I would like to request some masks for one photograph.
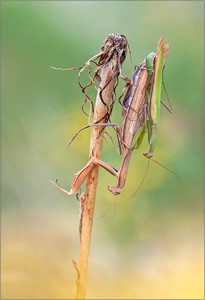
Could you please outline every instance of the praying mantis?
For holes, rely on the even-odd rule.
[[[143,154],[146,158],[151,159],[155,151],[157,136],[157,129],[159,124],[160,116],[161,93],[163,82],[163,72],[168,53],[170,48],[168,44],[164,44],[164,37],[161,37],[158,42],[157,53],[150,53],[146,58],[136,69],[133,75],[132,81],[127,84],[127,92],[122,103],[122,125],[120,128],[119,124],[113,123],[96,123],[91,126],[111,126],[115,127],[119,145],[120,154],[122,158],[122,164],[120,170],[118,171],[107,163],[97,159],[92,159],[77,173],[72,182],[70,192],[64,189],[56,182],[51,181],[59,190],[68,195],[76,194],[95,165],[102,167],[114,176],[118,178],[118,182],[116,186],[108,186],[108,190],[115,195],[119,194],[125,185],[132,153],[134,149],[139,149],[146,132],[148,135],[149,151]]]

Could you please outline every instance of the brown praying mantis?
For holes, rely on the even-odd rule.
[[[118,171],[107,163],[97,159],[92,159],[77,173],[72,182],[70,191],[67,191],[60,186],[57,181],[55,182],[51,181],[59,190],[68,195],[76,194],[95,165],[102,167],[114,176],[118,177],[118,184],[114,187],[108,186],[108,190],[112,192],[115,195],[120,194],[121,190],[125,185],[131,156],[134,149],[139,149],[146,132],[148,133],[148,140],[150,147],[148,152],[142,154],[149,159],[152,157],[155,149],[157,136],[157,129],[159,124],[160,114],[161,93],[163,82],[163,72],[169,49],[169,44],[164,44],[164,37],[161,37],[158,43],[157,53],[150,53],[146,58],[136,69],[133,75],[132,81],[127,84],[127,92],[122,103],[122,127],[114,123],[96,123],[90,126],[111,126],[115,127],[117,135],[122,163],[120,170]]]

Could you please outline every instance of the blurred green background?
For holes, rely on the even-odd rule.
[[[203,2],[194,1],[31,1],[2,1],[2,79],[1,134],[2,256],[2,281],[1,292],[2,298],[41,299],[66,299],[74,297],[76,273],[71,264],[72,259],[79,260],[79,236],[78,232],[79,204],[75,197],[67,197],[46,181],[46,177],[53,179],[58,178],[62,186],[68,189],[74,174],[87,163],[90,130],[84,131],[67,150],[67,143],[77,130],[89,122],[81,110],[83,95],[77,83],[77,71],[65,72],[52,70],[49,66],[64,67],[81,66],[85,61],[98,52],[108,33],[118,32],[126,35],[132,49],[133,65],[140,63],[150,51],[156,51],[157,40],[163,35],[171,48],[165,70],[165,83],[174,108],[173,116],[162,108],[155,159],[176,172],[181,179],[177,185],[175,177],[152,162],[148,174],[141,189],[131,200],[127,200],[139,186],[146,169],[147,161],[141,153],[149,148],[146,141],[138,152],[133,154],[126,185],[121,195],[116,197],[107,191],[107,186],[116,183],[116,179],[104,170],[100,171],[90,257],[87,296],[91,299],[126,298],[139,299],[203,299],[203,284],[203,81],[203,41]],[[102,159],[119,169],[121,160],[111,142],[104,143]],[[121,122],[121,108],[117,102],[112,117],[113,122]],[[131,73],[128,56],[122,70],[128,77]],[[95,91],[90,89],[90,96],[95,100]],[[121,82],[118,92],[124,86]]]

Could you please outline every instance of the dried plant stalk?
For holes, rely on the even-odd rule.
[[[109,111],[110,100],[113,99],[113,95],[118,75],[121,74],[121,65],[126,56],[127,39],[123,35],[115,34],[111,34],[106,39],[102,48],[103,49],[107,48],[108,50],[104,56],[99,58],[99,63],[107,57],[104,64],[101,69],[100,84],[97,93],[93,119],[93,123],[97,123],[100,119],[100,123],[107,123],[109,116]],[[86,192],[86,196],[83,202],[83,214],[81,222],[81,241],[80,248],[79,271],[79,275],[77,287],[76,299],[85,299],[86,295],[86,288],[88,264],[89,253],[94,210],[98,176],[98,166],[93,166],[93,168],[87,179]],[[102,149],[104,128],[100,126],[93,126],[91,134],[90,145],[89,160],[94,159],[100,159]]]

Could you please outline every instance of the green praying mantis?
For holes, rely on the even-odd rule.
[[[139,149],[146,133],[148,134],[149,151],[143,154],[146,158],[151,159],[155,151],[157,136],[157,130],[159,125],[160,115],[161,95],[163,83],[163,71],[170,47],[169,44],[164,44],[164,37],[161,37],[158,42],[157,53],[150,53],[146,58],[136,69],[133,75],[132,81],[129,82],[127,86],[127,92],[122,103],[122,125],[120,128],[119,124],[112,123],[94,124],[91,126],[111,126],[115,127],[119,145],[120,154],[122,158],[122,164],[120,170],[118,171],[107,163],[97,159],[90,160],[75,176],[72,182],[70,192],[64,189],[56,182],[51,181],[59,190],[68,195],[76,194],[95,165],[102,167],[118,179],[118,182],[116,186],[108,186],[108,190],[112,192],[114,195],[118,195],[125,185],[131,156],[134,149]]]

